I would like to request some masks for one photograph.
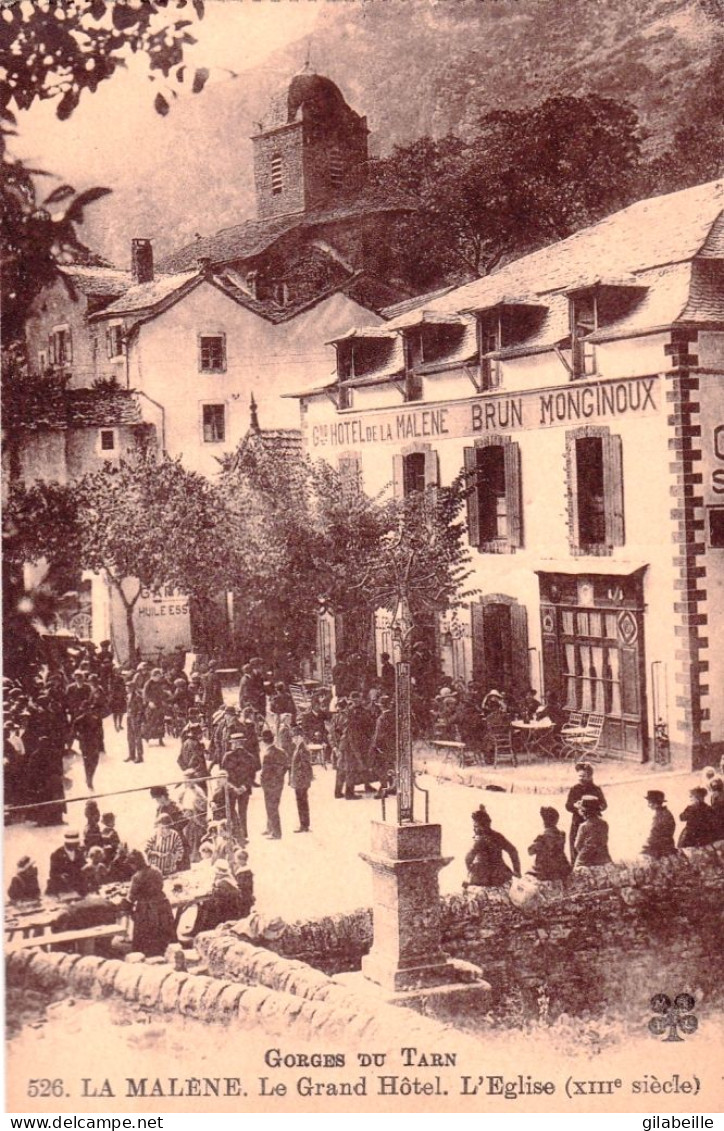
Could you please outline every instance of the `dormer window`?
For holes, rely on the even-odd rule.
[[[497,388],[500,384],[500,359],[485,356],[499,351],[502,345],[500,310],[484,312],[478,319],[478,338],[480,365],[481,386],[482,390]]]
[[[277,305],[285,307],[289,304],[290,294],[288,284],[285,282],[279,282],[274,285],[274,300]]]
[[[596,357],[594,344],[586,339],[598,329],[598,299],[594,290],[579,293],[570,297],[570,311],[572,366],[572,375],[575,379],[593,375],[596,371]]]
[[[271,158],[271,165],[270,169],[271,179],[271,189],[272,195],[280,195],[283,190],[283,173],[282,156],[278,153],[274,153]]]
[[[422,400],[423,395],[423,384],[422,379],[416,372],[416,367],[424,362],[422,336],[422,332],[418,329],[413,331],[408,331],[404,336],[405,393],[405,401],[412,401]]]

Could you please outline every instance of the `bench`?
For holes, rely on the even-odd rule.
[[[95,953],[95,943],[101,939],[109,939],[123,932],[123,927],[118,923],[113,923],[75,930],[53,933],[47,932],[43,934],[17,940],[9,943],[6,949],[8,953],[24,949],[33,948],[51,949],[55,946],[69,943],[74,944],[79,953],[89,955]]]

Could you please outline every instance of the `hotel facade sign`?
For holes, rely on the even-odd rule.
[[[310,449],[319,452],[327,449],[355,447],[364,444],[377,445],[398,444],[418,440],[474,437],[491,432],[513,432],[601,421],[630,416],[648,416],[659,414],[662,402],[659,375],[594,383],[574,383],[562,389],[529,391],[513,395],[492,396],[431,406],[407,407],[396,410],[372,410],[358,414],[347,414],[331,423],[315,424],[309,428]]]

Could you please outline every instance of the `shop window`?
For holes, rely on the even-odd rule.
[[[278,153],[271,156],[271,190],[273,195],[280,195],[283,190],[283,175],[282,156]]]
[[[609,553],[612,547],[624,545],[623,467],[621,438],[610,434],[609,429],[592,427],[576,430],[567,435],[567,455],[570,545],[574,554],[596,554]]]
[[[597,311],[597,298],[593,291],[578,293],[570,299],[570,317],[573,378],[580,378],[596,373],[595,346],[586,338],[597,329],[598,322]]]
[[[413,492],[420,492],[439,486],[439,470],[437,453],[427,444],[420,444],[394,457],[393,462],[393,486],[395,498],[409,497]]]
[[[713,506],[708,509],[709,527],[709,544],[711,548],[724,549],[724,506]]]
[[[520,451],[518,444],[502,437],[493,437],[463,450],[468,489],[467,508],[469,543],[481,550],[491,552],[505,552],[522,546],[522,525]]]
[[[225,334],[208,335],[199,335],[199,368],[201,372],[224,372],[226,368]]]
[[[202,420],[203,442],[208,443],[220,443],[225,441],[225,404],[203,404],[202,409]]]

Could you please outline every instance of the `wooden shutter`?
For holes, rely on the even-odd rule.
[[[566,437],[566,456],[569,526],[569,535],[570,545],[572,550],[580,548],[578,500],[577,465],[577,444],[575,434],[568,433]]]
[[[66,355],[64,359],[67,363],[72,363],[73,359],[72,332],[69,327],[67,331],[66,342]]]
[[[435,450],[431,449],[429,445],[425,445],[425,465],[424,469],[426,489],[431,487],[435,488],[439,486],[439,459],[438,454]]]
[[[526,607],[514,602],[510,607],[512,667],[513,691],[514,697],[521,697],[528,688],[530,681],[528,643],[527,614]]]
[[[55,336],[51,333],[48,338],[48,357],[50,366],[54,366],[56,363],[56,349]]]
[[[541,631],[544,687],[536,689],[544,694],[546,698],[552,693],[558,696],[559,702],[563,703],[565,699],[565,690],[563,683],[560,661],[558,630],[558,612],[554,606],[541,606]]]
[[[466,499],[467,511],[468,539],[471,546],[479,547],[480,543],[480,530],[477,461],[477,448],[464,448],[464,467],[466,475],[466,487],[469,492]]]
[[[605,513],[606,543],[612,546],[623,546],[625,542],[623,486],[622,443],[620,436],[607,434],[603,438],[604,509]]]
[[[504,445],[504,460],[506,501],[508,525],[508,542],[513,547],[521,547],[523,542],[522,502],[521,485],[521,464],[519,443],[511,442]]]
[[[400,499],[404,498],[404,457],[400,454],[393,456],[393,494],[395,498]]]
[[[473,679],[482,686],[487,691],[487,684],[485,660],[484,631],[484,606],[479,602],[471,603],[471,626],[472,648]]]

